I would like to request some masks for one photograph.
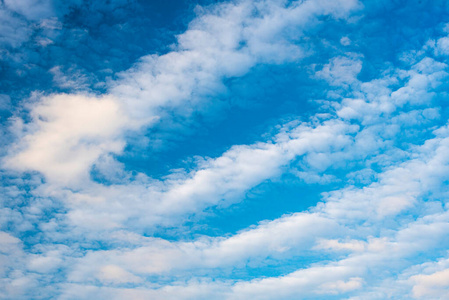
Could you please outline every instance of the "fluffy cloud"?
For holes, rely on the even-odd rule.
[[[24,125],[27,133],[15,149],[17,154],[13,154],[4,162],[7,167],[23,170],[36,170],[44,174],[48,180],[68,184],[72,181],[87,180],[91,164],[104,153],[119,152],[123,149],[124,142],[121,138],[124,128],[132,128],[137,125],[126,117],[118,102],[109,97],[99,98],[82,95],[66,95],[62,94],[45,98],[31,109],[31,116],[34,122],[30,125]],[[17,126],[23,125],[19,120]]]

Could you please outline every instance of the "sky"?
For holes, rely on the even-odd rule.
[[[223,0],[102,0],[0,0],[0,299],[449,299],[449,3],[444,0]]]

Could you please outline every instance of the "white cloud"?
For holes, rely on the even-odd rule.
[[[127,117],[116,100],[110,97],[104,97],[98,98],[86,95],[75,95],[60,94],[47,97],[31,108],[32,123],[25,125],[26,133],[10,154],[5,160],[5,166],[24,171],[33,170],[40,171],[49,181],[70,185],[72,181],[85,181],[89,179],[90,166],[103,154],[114,152],[118,153],[122,151],[124,145],[123,136],[125,129],[134,129],[139,126]]]
[[[362,68],[362,62],[358,56],[353,54],[345,57],[337,57],[332,59],[330,63],[325,65],[322,70],[318,71],[315,75],[319,78],[322,78],[326,80],[332,85],[342,86],[346,85],[350,85],[357,82],[357,76],[360,72]]]
[[[16,297],[20,297],[35,284],[34,279],[30,276],[26,276],[23,272],[23,262],[26,256],[22,248],[22,241],[3,231],[0,231],[0,297],[5,298]]]
[[[444,270],[440,271],[427,275],[416,275],[410,278],[415,284],[412,291],[415,298],[422,299],[427,299],[431,298],[436,299],[443,299],[449,297],[449,269]]]
[[[123,283],[138,283],[142,282],[142,279],[132,274],[117,266],[113,265],[106,265],[101,268],[97,276],[98,278],[101,282],[118,284]]]
[[[331,239],[333,240],[324,239],[320,239],[315,247],[315,249],[320,249],[332,251],[355,251],[357,252],[365,250],[366,246],[366,242],[357,240],[353,240],[349,241],[341,242],[339,240]]]
[[[91,281],[98,277],[98,270],[113,263],[135,274],[146,276],[152,274],[168,274],[182,270],[224,268],[231,265],[235,267],[240,266],[252,261],[257,264],[267,257],[277,258],[288,257],[301,250],[305,250],[314,245],[317,237],[333,236],[336,229],[341,227],[332,220],[325,218],[317,214],[298,213],[290,216],[286,216],[270,222],[265,222],[254,228],[243,231],[229,238],[210,238],[204,237],[192,242],[169,242],[161,239],[149,238],[139,243],[146,245],[131,249],[120,249],[108,251],[97,251],[88,253],[84,258],[80,260],[69,277],[73,281],[81,282],[86,281]]]
[[[363,283],[362,279],[358,277],[354,277],[352,278],[351,278],[347,281],[340,280],[333,282],[329,282],[324,284],[319,287],[323,291],[320,293],[327,294],[338,294],[359,289],[362,287]]]

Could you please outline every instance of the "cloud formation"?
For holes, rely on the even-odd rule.
[[[21,101],[12,89],[3,92],[2,121],[2,139],[0,215],[0,296],[4,298],[27,298],[37,295],[42,298],[75,299],[109,298],[114,299],[380,299],[405,297],[415,299],[444,298],[448,293],[447,237],[449,218],[446,205],[449,164],[449,130],[447,104],[447,25],[438,18],[424,18],[434,10],[422,3],[414,3],[400,11],[394,3],[375,4],[353,0],[261,1],[240,0],[197,6],[193,18],[163,50],[129,50],[124,42],[114,55],[97,40],[109,28],[121,28],[107,37],[144,29],[136,25],[147,21],[139,14],[133,22],[127,19],[132,9],[147,7],[139,2],[113,1],[105,5],[74,1],[60,6],[51,1],[4,1],[0,7],[6,34],[0,40],[4,48],[1,59],[10,67],[17,64],[34,71],[35,52],[41,59],[56,49],[69,56],[72,46],[83,48],[91,42],[91,50],[105,56],[103,62],[91,62],[98,70],[89,69],[88,55],[77,64],[57,62],[41,67],[42,79],[23,84]],[[185,130],[190,134],[177,139],[175,151],[165,139],[165,132],[182,136]],[[423,24],[409,21],[414,9],[423,10]],[[395,47],[410,32],[415,32],[417,42]],[[157,138],[168,145],[157,152],[147,144]],[[111,61],[127,52],[133,65]],[[247,142],[229,144],[228,136],[244,135]],[[249,123],[273,116],[254,132]],[[268,94],[257,90],[271,80],[274,91]],[[394,44],[377,53],[372,39],[380,45]],[[202,118],[222,114],[215,121],[201,122]],[[392,25],[390,15],[395,15],[404,23]],[[105,14],[111,16],[111,24],[104,21]],[[59,42],[69,36],[65,45]]]

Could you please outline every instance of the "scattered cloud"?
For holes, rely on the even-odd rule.
[[[447,103],[448,49],[447,24],[427,1],[414,2],[398,10],[396,3],[316,0],[287,2],[274,0],[213,2],[203,1],[189,2],[188,12],[175,10],[176,1],[149,5],[136,1],[88,2],[4,1],[0,5],[1,52],[0,116],[2,149],[0,176],[0,298],[29,298],[90,299],[94,298],[129,299],[384,299],[391,298],[440,299],[448,297],[449,265],[447,257],[449,157],[449,132]],[[144,15],[152,10],[162,12],[173,20],[192,18],[179,25],[152,24]],[[167,143],[156,152],[149,143]],[[168,143],[168,133],[179,137]],[[248,126],[264,120],[260,127]],[[418,23],[416,11],[423,11]],[[438,3],[441,12],[447,4]]]

